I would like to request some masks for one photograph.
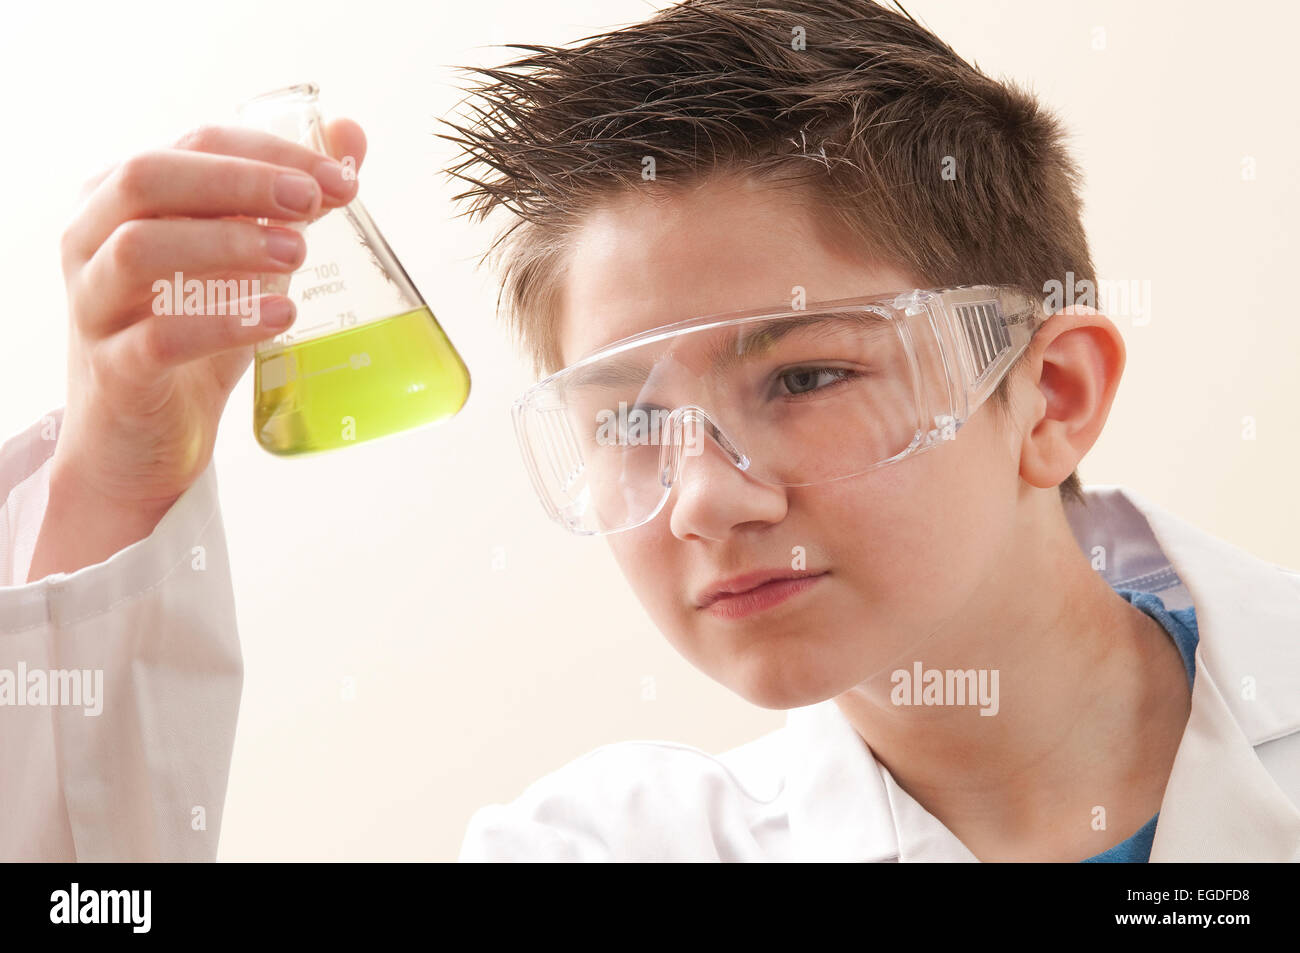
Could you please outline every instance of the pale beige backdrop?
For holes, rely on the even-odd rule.
[[[672,739],[719,751],[782,724],[783,713],[753,709],[676,658],[641,612],[600,541],[571,538],[543,519],[518,461],[507,408],[529,377],[493,316],[494,288],[473,262],[490,233],[451,219],[450,185],[433,174],[450,156],[432,130],[457,98],[450,64],[501,63],[508,54],[483,47],[502,41],[561,43],[646,16],[658,6],[635,0],[479,0],[475,2],[119,3],[15,5],[0,32],[0,85],[5,91],[3,278],[7,312],[0,330],[0,434],[8,436],[63,402],[66,320],[57,246],[81,182],[105,161],[168,142],[200,121],[229,121],[240,99],[307,78],[320,83],[324,110],[360,120],[371,140],[359,194],[467,360],[475,381],[467,409],[451,423],[311,460],[281,461],[262,452],[251,437],[251,374],[233,396],[215,452],[247,670],[220,854],[221,859],[453,859],[473,808],[517,795],[529,781],[600,744],[633,737]],[[1131,360],[1106,432],[1081,469],[1085,482],[1119,482],[1272,562],[1300,568],[1297,505],[1300,321],[1295,302],[1300,140],[1294,94],[1296,6],[1263,4],[910,0],[909,9],[984,70],[1028,83],[1067,118],[1086,177],[1087,223],[1102,276],[1151,281],[1151,322],[1119,319]],[[1243,418],[1253,418],[1257,437],[1243,440]]]

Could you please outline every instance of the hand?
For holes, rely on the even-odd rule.
[[[62,237],[61,254],[70,312],[67,402],[51,468],[50,499],[28,579],[91,565],[152,531],[158,520],[207,467],[228,395],[252,361],[254,343],[277,335],[294,320],[293,303],[281,294],[258,296],[259,323],[241,314],[154,314],[155,281],[181,279],[247,280],[262,274],[293,272],[305,258],[305,240],[293,228],[255,223],[258,217],[280,222],[307,222],[353,199],[358,188],[354,175],[345,176],[339,163],[307,148],[256,130],[212,125],[186,134],[174,147],[135,155],[87,182],[82,206]],[[351,156],[359,168],[367,143],[357,123],[338,119],[324,129],[331,156]]]

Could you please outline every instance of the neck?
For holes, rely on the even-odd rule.
[[[1190,692],[1178,650],[1160,624],[1125,601],[1097,573],[1080,550],[1059,503],[1038,493],[1025,501],[1020,522],[969,603],[925,640],[913,657],[902,659],[834,700],[897,783],[982,858],[1082,859],[1125,839],[1157,811],[1190,708]],[[921,693],[908,684],[919,658],[923,671],[985,671],[984,685],[998,688],[994,706],[967,701],[936,695],[944,704],[914,704]],[[1099,838],[1093,822],[1099,805],[1107,810],[1106,831]]]

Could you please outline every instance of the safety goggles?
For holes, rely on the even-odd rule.
[[[1006,287],[964,286],[811,303],[797,310],[735,312],[703,316],[646,331],[603,347],[527,389],[512,406],[516,433],[530,478],[549,516],[579,536],[614,533],[644,525],[660,512],[678,480],[686,457],[717,454],[753,479],[773,485],[806,486],[850,478],[899,461],[950,440],[994,390],[1046,317],[1038,299]]]

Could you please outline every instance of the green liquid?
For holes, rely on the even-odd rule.
[[[291,455],[338,448],[451,417],[463,407],[471,388],[468,370],[427,307],[311,340],[256,352],[254,430],[261,447],[276,455]]]

